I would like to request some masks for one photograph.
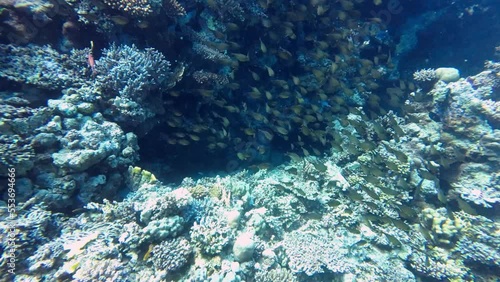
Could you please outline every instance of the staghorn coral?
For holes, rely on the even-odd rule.
[[[203,217],[207,215],[210,210],[214,207],[214,202],[213,202],[207,197],[208,198],[201,199],[197,199],[195,198],[186,208],[183,212],[183,216],[186,222],[191,222],[193,221],[199,223]]]
[[[142,88],[149,89],[160,86],[167,81],[169,77],[170,63],[166,60],[164,55],[152,48],[147,48],[143,50],[138,49],[135,45],[130,46],[124,45],[112,45],[104,50],[102,58],[96,62],[98,75],[97,79],[101,81],[102,87],[106,89],[113,88],[123,91],[120,95],[125,95],[130,94],[127,91],[133,92],[142,90]],[[105,79],[112,79],[107,83]],[[152,84],[141,84],[140,82]]]

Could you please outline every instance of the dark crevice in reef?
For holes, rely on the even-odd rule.
[[[500,34],[500,7],[497,5],[492,5],[486,9],[479,5],[467,7],[457,6],[459,4],[444,8],[444,15],[440,17],[434,22],[417,33],[418,44],[401,62],[401,73],[409,75],[416,69],[428,68],[449,67],[453,61],[453,66],[461,71],[462,77],[473,75],[481,71],[484,65],[484,61],[491,59],[494,54],[494,49],[491,48],[491,34]]]

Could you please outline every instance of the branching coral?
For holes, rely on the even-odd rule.
[[[167,86],[174,75],[170,70],[170,64],[161,53],[151,48],[140,50],[134,46],[119,46],[114,45],[103,51],[103,57],[96,62],[97,78],[98,87],[102,90],[102,94],[108,99],[109,107],[106,111],[113,119],[124,125],[128,124],[137,125],[163,111],[160,100],[161,96],[154,96],[149,94],[163,86]]]
[[[414,80],[422,82],[430,81],[434,81],[437,80],[437,75],[435,69],[429,69],[431,68],[427,69],[422,69],[418,71],[414,72],[413,77]]]

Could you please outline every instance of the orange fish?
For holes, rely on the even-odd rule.
[[[97,73],[95,66],[95,61],[93,56],[93,52],[94,44],[92,40],[91,42],[91,46],[90,51],[87,58],[88,60],[89,65],[92,71],[92,75],[95,76]]]

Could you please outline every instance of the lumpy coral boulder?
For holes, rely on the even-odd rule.
[[[127,165],[133,162],[134,158],[129,159],[124,155],[128,146],[134,147],[136,144],[128,144],[130,138],[126,136],[119,126],[114,123],[105,121],[100,124],[88,119],[79,130],[69,130],[62,139],[63,148],[59,151],[53,154],[54,164],[60,168],[73,172],[78,172],[83,171],[102,161],[111,167],[115,167],[119,165]]]

